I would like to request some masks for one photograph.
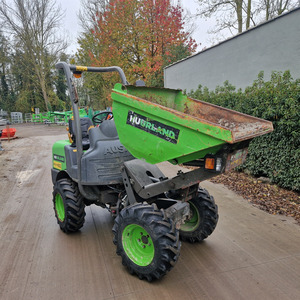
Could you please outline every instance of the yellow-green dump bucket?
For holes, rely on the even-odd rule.
[[[272,131],[273,127],[271,122],[250,116],[201,101],[190,98],[183,94],[181,90],[128,86],[116,84],[112,93],[114,118],[121,143],[137,158],[153,164],[165,161],[169,161],[173,163],[182,163],[202,158],[209,154],[215,154],[227,143],[231,144],[240,142]]]

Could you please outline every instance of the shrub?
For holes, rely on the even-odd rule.
[[[222,87],[217,87],[214,91],[210,91],[200,85],[196,91],[190,91],[189,96],[218,105],[235,110],[257,117],[272,121],[274,126],[274,132],[254,139],[250,142],[249,153],[246,163],[242,167],[248,169],[252,175],[259,176],[266,176],[270,178],[272,182],[289,189],[300,191],[300,79],[293,80],[289,71],[283,72],[273,72],[269,81],[264,81],[264,75],[261,71],[252,86],[246,88],[244,92],[241,90],[236,91],[235,87],[230,84],[227,80]]]

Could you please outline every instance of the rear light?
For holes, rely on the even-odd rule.
[[[206,157],[205,160],[205,169],[209,170],[213,170],[217,172],[221,172],[223,167],[223,162],[222,157]]]
[[[214,170],[215,168],[215,159],[213,158],[206,158],[205,161],[205,169]]]
[[[217,172],[220,172],[222,169],[222,157],[221,159],[220,157],[216,159],[216,167],[215,168]]]

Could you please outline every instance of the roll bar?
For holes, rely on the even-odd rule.
[[[80,119],[78,105],[79,100],[75,86],[73,82],[73,77],[71,73],[80,75],[83,72],[94,72],[99,73],[114,72],[118,72],[120,76],[123,85],[128,85],[125,75],[123,71],[120,67],[115,66],[109,67],[92,67],[71,65],[64,62],[59,62],[54,66],[59,70],[63,70],[65,74],[72,104],[73,113],[76,136],[76,144],[77,166],[77,170],[78,186],[81,194],[87,199],[93,200],[97,200],[97,197],[96,197],[84,189],[84,187],[81,182],[82,182],[81,169],[81,160],[83,152],[82,145],[82,135],[80,123]]]

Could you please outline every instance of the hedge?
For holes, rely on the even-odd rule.
[[[213,91],[209,91],[207,88],[200,85],[196,91],[191,91],[188,95],[193,98],[205,101],[257,117],[265,119],[273,122],[274,130],[272,133],[253,139],[250,144],[247,160],[241,169],[247,169],[253,176],[266,176],[271,179],[271,182],[275,183],[282,187],[300,192],[300,79],[294,80],[291,76],[289,71],[283,72],[272,72],[271,77],[269,81],[264,81],[264,73],[260,72],[257,79],[254,83],[243,91],[240,89],[238,90],[226,80],[223,86],[219,86]]]

